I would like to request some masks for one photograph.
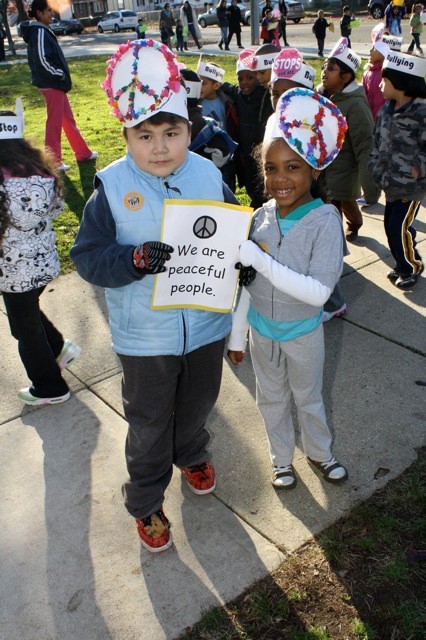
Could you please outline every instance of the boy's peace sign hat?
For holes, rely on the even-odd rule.
[[[274,126],[269,129],[269,139],[278,138],[283,138],[286,143],[313,168],[321,170],[327,167],[334,159],[342,147],[347,127],[346,121],[338,108],[328,99],[316,92],[305,88],[297,87],[287,91],[279,98],[275,115]]]
[[[24,116],[21,98],[17,98],[15,104],[15,115],[0,115],[0,139],[4,140],[13,139],[23,139],[24,125]]]
[[[102,86],[106,93],[111,109],[111,113],[120,120],[125,128],[133,127],[160,112],[166,112],[180,116],[188,120],[187,101],[186,89],[182,84],[175,56],[166,46],[150,39],[128,42],[120,46],[114,55],[108,62],[107,77]]]
[[[383,64],[383,69],[387,68],[395,70],[405,74],[416,76],[424,79],[426,75],[426,59],[399,52],[391,51],[388,55]]]
[[[279,52],[274,61],[270,81],[272,84],[278,80],[289,80],[302,85],[313,90],[315,75],[315,69],[303,62],[303,58],[300,52],[295,48],[284,48]]]
[[[348,66],[352,70],[356,73],[361,63],[361,59],[352,49],[348,47],[348,41],[346,37],[342,37],[334,46],[329,55],[328,58],[335,58],[339,60]]]

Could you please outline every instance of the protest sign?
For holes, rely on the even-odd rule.
[[[163,214],[161,240],[174,248],[170,261],[166,262],[167,271],[156,276],[151,305],[151,309],[186,308],[193,308],[224,313],[232,310],[238,279],[238,271],[235,267],[239,257],[239,246],[248,237],[252,212],[252,208],[213,201],[165,200]]]

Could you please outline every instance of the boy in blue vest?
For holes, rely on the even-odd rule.
[[[173,247],[159,241],[164,199],[209,200],[237,203],[235,197],[223,183],[221,173],[210,161],[188,151],[190,136],[186,96],[173,55],[165,46],[150,39],[123,44],[110,62],[104,87],[114,114],[122,123],[128,154],[96,174],[95,190],[85,207],[82,223],[71,254],[80,275],[90,283],[105,287],[113,349],[118,353],[123,371],[122,394],[125,415],[129,425],[126,447],[126,458],[129,477],[123,486],[126,509],[135,518],[142,545],[151,552],[163,551],[172,545],[170,524],[163,510],[164,493],[171,480],[174,464],[180,469],[192,491],[199,495],[208,494],[215,489],[215,475],[208,449],[209,437],[206,421],[217,398],[221,381],[224,340],[231,327],[231,315],[194,309],[151,310],[150,305],[155,275],[164,272]]]

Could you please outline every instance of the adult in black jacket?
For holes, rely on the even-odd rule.
[[[171,9],[170,3],[166,3],[160,14],[159,21],[159,29],[161,29],[162,21],[164,20],[167,26],[173,33],[174,36],[173,28],[176,24],[173,13]]]
[[[244,24],[244,21],[241,12],[240,8],[238,6],[238,0],[232,0],[231,6],[228,9],[228,14],[229,32],[227,44],[228,48],[234,34],[236,35],[237,43],[238,48],[243,48],[241,41],[241,24]]]
[[[265,0],[265,4],[263,8],[262,7],[261,17],[262,19],[265,17],[266,13],[266,11],[270,10],[271,11],[273,10],[272,1],[273,0]]]
[[[216,13],[220,30],[221,30],[221,39],[218,45],[221,50],[225,44],[225,50],[229,50],[228,43],[228,28],[229,26],[228,19],[227,0],[220,0],[216,8]]]
[[[67,95],[72,85],[69,69],[61,48],[58,43],[56,37],[48,27],[53,18],[53,9],[47,4],[47,0],[33,0],[28,12],[32,22],[23,22],[20,26],[22,35],[28,46],[28,61],[31,72],[31,81],[41,92],[46,102],[47,114],[45,133],[45,145],[51,149],[58,163],[58,169],[65,171],[71,167],[62,163],[61,134],[63,129],[72,148],[78,163],[97,158],[97,152],[92,152],[80,132],[75,121]]]
[[[281,17],[279,23],[279,32],[283,39],[284,46],[289,46],[286,36],[286,26],[287,12],[288,12],[285,0],[278,0],[278,8],[281,14]]]

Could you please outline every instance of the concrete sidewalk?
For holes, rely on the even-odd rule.
[[[0,410],[0,544],[1,551],[0,604],[0,640],[172,640],[201,617],[203,610],[230,600],[279,565],[286,556],[407,468],[416,458],[416,448],[424,445],[426,390],[414,382],[425,378],[426,333],[425,328],[426,278],[422,277],[411,293],[398,290],[385,278],[391,261],[383,228],[383,205],[365,210],[361,237],[351,246],[342,283],[349,309],[347,316],[325,324],[327,349],[324,391],[326,410],[335,436],[334,453],[349,469],[350,479],[344,487],[326,486],[308,466],[300,449],[294,460],[300,483],[294,492],[277,494],[270,483],[270,466],[262,422],[254,402],[254,380],[249,359],[237,370],[225,360],[222,391],[209,423],[218,481],[216,493],[201,498],[191,494],[177,471],[166,494],[165,509],[173,524],[174,547],[156,557],[141,549],[133,519],[128,516],[122,503],[121,484],[125,477],[124,448],[126,425],[121,412],[119,362],[111,350],[103,293],[73,274],[56,279],[43,295],[43,307],[65,334],[83,346],[85,352],[66,374],[74,393],[69,403],[39,409],[23,408],[15,394],[27,381],[0,302],[0,328],[3,335]],[[417,222],[420,253],[426,258],[426,213],[423,208]]]

